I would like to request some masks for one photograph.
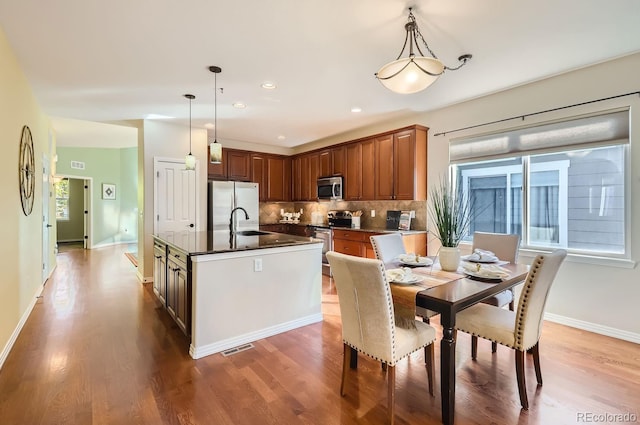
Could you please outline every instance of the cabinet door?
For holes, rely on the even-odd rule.
[[[355,241],[343,239],[334,239],[333,243],[333,247],[334,251],[345,254],[354,256],[363,257],[364,255],[364,250],[363,243],[359,241]]]
[[[361,196],[361,200],[375,200],[375,194],[375,140],[373,139],[362,141],[362,168],[361,179],[362,183]]]
[[[154,243],[154,271],[153,290],[156,295],[162,304],[166,305],[167,279],[166,254],[166,248],[164,245],[160,246]]]
[[[175,318],[178,325],[187,336],[190,332],[188,328],[190,324],[188,313],[189,312],[188,299],[188,278],[187,271],[182,267],[178,265],[175,276],[176,281],[175,284],[176,295]]]
[[[344,176],[344,184],[345,188],[343,196],[345,200],[360,200],[362,196],[362,185],[361,181],[362,177],[362,147],[360,143],[354,143],[346,146],[345,152],[346,158],[346,168]]]
[[[312,201],[318,201],[317,192],[317,180],[320,174],[320,157],[318,153],[313,154],[309,155],[309,178],[307,182],[309,195],[305,200]]]
[[[310,199],[310,188],[309,184],[310,178],[309,159],[309,155],[304,155],[300,157],[300,180],[293,183],[300,185],[300,196],[299,200],[306,200]]]
[[[292,201],[298,201],[302,200],[302,196],[301,175],[301,167],[302,157],[298,156],[291,159],[291,197]]]
[[[179,268],[175,262],[169,259],[167,262],[167,284],[166,303],[166,307],[169,314],[175,319],[176,315],[177,295],[177,273]]]
[[[375,139],[375,200],[394,200],[394,138],[391,133],[390,135],[379,137]]]
[[[266,200],[271,202],[288,200],[287,190],[288,184],[287,173],[286,171],[288,167],[285,158],[277,157],[267,157],[266,162],[266,186],[267,184],[266,193]]]
[[[251,176],[250,153],[245,151],[228,150],[227,153],[226,163],[227,171],[227,176],[229,180],[240,181],[251,181]]]
[[[259,184],[259,201],[267,201],[267,189],[268,185],[267,180],[268,179],[266,169],[265,159],[263,155],[255,154],[251,154],[251,181]]]
[[[319,177],[323,177],[332,175],[332,154],[331,150],[327,150],[319,152]]]
[[[332,156],[332,164],[331,175],[340,175],[344,176],[346,171],[345,152],[345,146],[340,146],[342,147],[335,148],[331,150]]]
[[[207,146],[207,162],[208,178],[210,179],[223,180],[227,180],[226,163],[226,151],[223,147],[222,152],[222,160],[220,164],[212,164],[209,159],[210,159],[210,153],[209,146]]]
[[[414,200],[415,190],[416,169],[415,164],[416,159],[415,140],[415,130],[409,130],[394,134],[393,152],[394,194],[394,199],[401,200]]]

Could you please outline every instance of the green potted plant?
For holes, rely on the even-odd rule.
[[[429,209],[430,219],[434,226],[433,235],[442,243],[438,253],[441,268],[446,271],[456,271],[460,261],[460,252],[458,246],[461,241],[468,233],[472,216],[472,210],[470,201],[460,190],[453,187],[447,179],[441,179],[439,184],[432,186],[429,192]]]

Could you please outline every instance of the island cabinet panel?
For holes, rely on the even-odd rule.
[[[375,152],[374,156],[375,166],[375,200],[391,200],[395,199],[394,182],[394,136],[390,134],[375,139]]]
[[[167,250],[167,285],[166,308],[170,315],[176,322],[181,330],[188,335],[190,334],[190,309],[191,305],[190,296],[190,260],[185,252],[169,246]]]
[[[153,278],[153,291],[163,305],[166,305],[167,281],[167,258],[166,245],[163,241],[154,240]]]

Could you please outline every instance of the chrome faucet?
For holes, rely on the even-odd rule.
[[[240,207],[236,207],[231,211],[230,216],[229,229],[231,234],[234,234],[237,230],[235,225],[234,227],[234,212],[237,210],[242,210],[245,214],[245,219],[249,221],[250,218],[247,212],[244,208]]]

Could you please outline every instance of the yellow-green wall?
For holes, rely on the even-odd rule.
[[[0,210],[0,220],[3,240],[0,257],[0,268],[3,272],[0,281],[0,365],[4,362],[10,346],[17,335],[17,330],[24,321],[42,287],[43,282],[42,273],[42,195],[43,191],[42,160],[44,152],[51,158],[49,150],[49,121],[40,108],[10,46],[2,29],[0,28],[0,140],[3,153],[0,157],[0,199],[3,199],[3,206]],[[33,211],[28,217],[23,214],[18,187],[18,162],[20,137],[23,125],[28,125],[32,133],[34,145],[36,169],[35,182],[35,197]],[[55,235],[53,231],[50,240],[50,247],[55,243]],[[55,257],[50,255],[50,264],[52,268]],[[53,205],[48,209],[54,213]]]

